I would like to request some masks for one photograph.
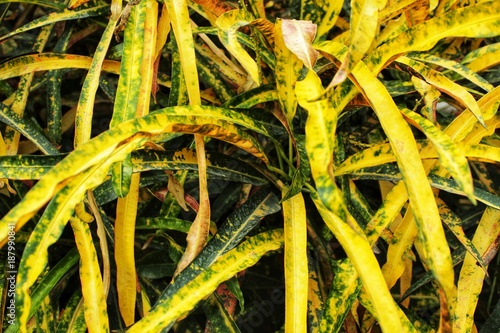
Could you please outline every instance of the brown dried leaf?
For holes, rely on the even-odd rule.
[[[283,37],[286,47],[300,59],[301,59],[307,68],[312,69],[320,53],[312,47],[312,43],[316,35],[317,25],[310,21],[298,20],[292,19],[294,20],[282,19],[282,29]]]

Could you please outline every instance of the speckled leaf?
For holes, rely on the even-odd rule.
[[[236,246],[259,222],[263,217],[281,210],[278,197],[267,188],[263,188],[251,197],[237,210],[230,215],[207,244],[199,255],[178,275],[173,283],[167,287],[160,297],[157,303],[161,303],[165,299],[173,295],[182,287],[210,265],[221,256]]]
[[[51,141],[57,144],[61,144],[62,134],[62,92],[61,92],[63,73],[59,70],[47,72],[47,81],[46,85],[47,93],[47,134]],[[74,31],[73,29],[74,25],[70,25],[64,32],[54,48],[54,51],[63,53],[67,51],[70,39]]]
[[[484,270],[476,264],[476,260],[469,254],[467,254],[460,272],[458,285],[456,317],[453,323],[454,331],[463,332],[472,332],[474,324],[474,315],[485,276]],[[497,209],[487,208],[484,213],[474,235],[472,242],[480,253],[484,253],[493,242],[497,239],[500,232],[500,210]]]
[[[335,175],[338,176],[351,173],[354,170],[361,168],[370,167],[388,163],[395,162],[396,158],[389,143],[383,143],[372,146],[350,156],[340,165],[335,169]],[[455,144],[460,152],[469,159],[486,162],[498,162],[500,159],[500,148],[480,144],[478,145],[459,142]],[[420,159],[434,159],[438,158],[438,153],[428,140],[417,140],[417,146],[420,152]]]
[[[463,153],[459,149],[457,145],[444,133],[431,122],[411,110],[405,109],[401,109],[402,114],[413,124],[417,126],[429,139],[432,143],[438,154],[440,163],[452,176],[473,203],[475,203],[472,177],[468,162]]]
[[[61,12],[55,12],[43,17],[36,19],[25,25],[5,35],[0,37],[0,42],[17,34],[28,31],[33,29],[42,27],[46,25],[58,22],[69,20],[73,20],[90,17],[104,15],[109,12],[109,5],[105,4],[106,5],[100,5],[93,7],[80,10],[75,10],[73,11],[65,9]]]
[[[414,241],[417,236],[418,232],[417,226],[414,220],[412,210],[408,209],[403,219],[394,231],[393,236],[389,244],[387,251],[387,261],[382,267],[382,272],[386,281],[388,288],[391,289],[401,277],[405,269],[405,261],[408,257],[408,254],[411,250]]]
[[[320,324],[320,332],[337,333],[343,325],[346,317],[358,295],[361,289],[361,284],[356,270],[349,259],[340,260],[334,261],[334,268],[335,274],[332,285],[327,298],[322,318]]]
[[[307,300],[308,272],[306,216],[305,203],[301,192],[282,202],[284,219],[285,261],[285,296],[286,300],[285,313],[285,331],[292,332],[298,333],[307,331]]]
[[[292,176],[292,179],[290,185],[283,194],[282,200],[286,200],[293,196],[302,191],[303,186],[307,183],[310,178],[310,174],[311,170],[308,157],[305,146],[305,136],[301,135],[295,136],[296,153],[299,155],[297,160],[298,160],[297,167]]]
[[[283,19],[281,22],[281,31],[284,43],[288,49],[300,59],[307,68],[313,69],[319,54],[312,46],[312,43],[316,35],[317,25],[309,21]]]
[[[182,69],[187,91],[191,105],[197,105],[201,104],[200,94],[200,90],[197,71],[195,51],[193,37],[191,29],[189,14],[186,0],[167,0],[166,5],[168,9],[170,19],[173,32],[174,32],[180,56],[181,57],[180,62]]]
[[[477,262],[483,269],[487,273],[487,266],[484,262],[479,252],[474,245],[466,235],[462,226],[462,221],[446,204],[441,198],[437,198],[438,208],[443,222],[446,226],[455,236],[460,242],[467,250],[468,252]]]
[[[55,155],[60,153],[47,138],[39,131],[38,127],[29,120],[24,119],[19,117],[12,109],[6,106],[2,103],[0,103],[1,110],[0,111],[0,121],[10,126],[16,130],[27,138],[37,146],[40,150],[46,154],[51,155]]]
[[[385,0],[351,0],[351,7],[350,34],[348,56],[344,61],[330,84],[330,86],[336,85],[344,81],[354,67],[363,57],[370,48],[374,41],[376,33],[379,29],[378,15],[379,11],[384,8],[387,1]]]
[[[494,66],[500,62],[499,54],[500,56],[500,43],[492,43],[484,46],[478,49],[472,51],[463,58],[461,63],[465,65],[468,69],[475,72],[479,72]]]
[[[96,94],[99,84],[99,80],[101,73],[102,65],[112,38],[117,21],[110,18],[95,52],[89,70],[82,87],[77,107],[75,122],[75,147],[91,138],[93,112]]]
[[[484,2],[450,11],[419,24],[407,30],[396,37],[383,44],[366,58],[365,62],[375,74],[379,72],[388,64],[390,59],[400,54],[406,53],[410,51],[425,51],[431,49],[438,41],[447,37],[455,36],[459,36],[475,38],[497,36],[500,32],[500,28],[497,23],[500,18],[500,2],[492,1],[494,2]]]
[[[352,73],[363,89],[363,93],[368,100],[380,120],[382,126],[389,140],[401,171],[419,230],[419,236],[427,255],[426,260],[444,292],[445,299],[442,300],[442,305],[449,310],[450,303],[453,299],[456,291],[450,252],[443,230],[431,187],[428,183],[426,173],[419,159],[418,148],[410,128],[399,111],[389,94],[383,85],[363,63],[359,63]]]
[[[242,93],[235,96],[231,99],[227,101],[223,104],[223,107],[232,108],[239,108],[248,109],[258,104],[279,99],[279,94],[275,89],[275,85],[267,84],[254,88]]]
[[[4,80],[13,77],[19,76],[33,72],[69,68],[74,68],[89,69],[92,62],[92,57],[76,55],[53,53],[41,53],[43,54],[26,55],[18,57],[0,64],[0,80]],[[119,73],[120,63],[116,61],[108,60],[103,61],[103,71],[117,74]]]
[[[142,39],[142,46],[143,50],[141,68],[140,70],[141,82],[136,109],[136,117],[141,117],[149,113],[150,107],[152,88],[157,82],[157,76],[154,72],[154,68],[157,54],[156,55],[157,48],[156,44],[157,40],[158,10],[158,2],[154,0],[142,0],[144,7],[142,10],[145,11],[144,26],[144,33]],[[137,8],[141,10],[141,6]]]
[[[283,245],[283,234],[282,230],[273,230],[253,236],[237,247],[223,255],[205,270],[177,290],[174,294],[158,303],[154,306],[148,314],[128,330],[131,333],[158,330],[171,324],[180,316],[193,308],[196,304],[215,290],[219,284],[227,280],[240,271],[254,265],[266,252],[279,250]]]
[[[70,218],[70,222],[74,233],[76,243],[80,257],[80,265],[79,272],[82,285],[82,293],[84,301],[84,308],[85,318],[89,332],[109,332],[109,327],[108,314],[101,273],[97,255],[90,229],[87,223],[77,218]]]
[[[442,177],[438,175],[430,173],[429,178],[430,182],[431,180],[431,185],[436,188],[444,190],[448,192],[456,194],[465,195],[465,194],[459,187],[457,183],[453,179]],[[482,202],[487,205],[496,209],[500,209],[500,196],[496,195],[477,187],[474,187],[474,196],[476,200]]]
[[[227,49],[239,62],[247,72],[254,83],[259,84],[260,80],[258,66],[254,59],[252,58],[242,46],[238,40],[237,33],[238,29],[251,23],[254,20],[246,10],[231,10],[224,13],[217,18],[216,24],[219,29],[218,34],[222,43]]]
[[[388,289],[376,258],[368,241],[359,227],[353,230],[354,222],[347,223],[329,210],[321,201],[317,193],[312,192],[311,196],[324,222],[333,233],[350,259],[360,278],[372,305],[374,313],[383,330],[389,332],[413,332],[414,330],[409,321],[401,320],[399,321],[393,320],[400,317],[400,311],[393,299]]]
[[[203,302],[202,306],[203,310],[206,315],[209,322],[207,323],[206,330],[207,332],[216,333],[221,332],[228,333],[241,333],[235,321],[224,306],[223,302],[219,296],[215,292]]]
[[[196,171],[198,169],[195,149],[183,149],[174,151],[159,151],[141,150],[132,153],[132,160],[134,172],[154,170],[192,170]],[[210,177],[216,179],[222,179],[230,181],[235,181],[257,185],[263,185],[267,182],[263,175],[250,165],[243,161],[230,156],[214,152],[207,152],[207,172]],[[3,158],[0,156],[0,179],[2,176]]]
[[[323,315],[324,304],[324,300],[326,295],[325,287],[321,279],[322,275],[320,270],[320,266],[317,260],[311,256],[311,252],[308,252],[308,278],[307,313],[308,324],[311,332],[317,332],[319,329],[321,319]],[[318,309],[323,309],[319,311]]]
[[[275,69],[276,85],[278,91],[279,101],[282,109],[285,114],[288,121],[291,124],[296,112],[297,104],[297,100],[294,89],[294,86],[301,72],[303,66],[302,63],[296,55],[290,51],[285,44],[285,43],[282,25],[286,20],[278,19],[274,28],[275,32],[274,52],[276,57],[276,65]]]
[[[306,125],[306,139],[305,146],[309,160],[312,176],[316,185],[316,189],[324,204],[333,212],[339,216],[342,220],[346,221],[346,207],[341,192],[333,180],[333,158],[334,140],[337,123],[337,111],[333,106],[330,100],[325,97],[315,101],[309,101],[323,94],[324,90],[320,79],[315,72],[309,71],[306,77],[302,80],[298,81],[295,88],[299,104],[308,111],[308,115]]]
[[[425,118],[429,119],[432,123],[436,124],[436,112],[437,104],[441,95],[438,89],[419,78],[415,76],[411,76],[411,80],[414,86],[417,91],[422,97],[424,101],[425,105],[423,105],[421,111],[420,111]]]
[[[421,54],[413,53],[408,55],[410,58],[421,61],[429,63],[436,65],[440,67],[449,69],[470,81],[480,87],[487,92],[491,91],[495,87],[487,81],[476,73],[465,66],[455,61],[438,57],[434,55],[428,54]]]
[[[56,333],[66,333],[72,331],[70,326],[73,324],[73,317],[77,312],[79,308],[79,304],[82,299],[82,294],[80,289],[71,295],[69,299],[64,308],[64,311],[58,320],[56,331]]]
[[[145,30],[144,25],[146,17],[146,5],[147,1],[141,1],[141,3],[132,7],[124,33],[123,52],[121,63],[120,73],[113,111],[113,115],[110,124],[110,128],[114,127],[123,122],[127,121],[136,117],[139,98],[141,94],[142,76],[141,72],[143,59],[144,33]],[[131,185],[132,168],[129,156],[123,162],[119,162],[112,167],[112,177],[114,189],[120,198],[125,198]],[[141,99],[145,98],[141,95]]]
[[[457,84],[449,79],[441,73],[429,67],[422,63],[403,56],[395,60],[410,67],[420,75],[422,76],[425,81],[451,96],[464,105],[475,115],[480,123],[484,125],[484,121],[481,112],[477,103],[473,96],[463,87]]]
[[[119,152],[115,160],[124,158],[123,150],[130,151],[140,146],[149,139],[150,135],[167,132],[202,133],[208,136],[229,141],[267,161],[256,141],[231,123],[215,118],[198,117],[197,114],[214,115],[218,114],[223,118],[239,123],[243,126],[253,126],[261,132],[265,134],[265,128],[247,116],[228,110],[200,106],[198,107],[177,107],[167,108],[137,119],[123,123],[107,131],[76,149],[47,173],[24,198],[22,202],[5,217],[0,224],[0,242],[5,241],[7,234],[7,223],[16,223],[16,229],[21,228],[31,216],[50,200],[53,195],[58,191],[60,184],[79,174],[90,167],[100,163]],[[180,116],[184,121],[178,122],[178,116],[166,115],[171,112],[178,114],[185,112],[190,116]],[[186,124],[186,120],[194,123]]]
[[[322,1],[323,8],[325,12],[322,18],[317,22],[318,26],[317,31],[317,39],[325,39],[330,31],[335,25],[337,21],[343,5],[344,1]]]
[[[132,141],[123,146],[106,159],[68,179],[62,184],[52,178],[50,172],[43,178],[36,185],[10,213],[3,218],[1,224],[17,223],[19,228],[56,192],[32,233],[24,251],[23,256],[19,265],[19,270],[16,294],[16,303],[18,310],[21,331],[25,332],[26,323],[29,314],[27,309],[31,307],[31,300],[29,290],[47,263],[48,257],[47,250],[60,236],[77,203],[81,202],[87,189],[95,187],[103,181],[112,162],[121,159],[133,149],[137,143]],[[64,161],[57,165],[65,164]],[[56,170],[57,166],[50,170]]]

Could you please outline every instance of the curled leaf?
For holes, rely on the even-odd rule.
[[[296,55],[299,59],[303,61],[304,65],[310,69],[312,69],[320,53],[312,47],[312,43],[316,35],[317,25],[310,21],[298,20],[292,19],[294,20],[283,19],[281,26],[284,41],[287,48]]]

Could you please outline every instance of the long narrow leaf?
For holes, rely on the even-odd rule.
[[[285,311],[285,328],[287,332],[294,332],[298,333],[307,331],[307,295],[308,273],[306,215],[304,199],[301,193],[299,193],[283,202],[285,250],[285,296],[287,301]]]
[[[254,265],[266,252],[279,250],[283,245],[283,234],[282,230],[272,230],[272,231],[259,234],[250,238],[242,244],[225,254],[209,267],[181,288],[174,294],[152,308],[150,312],[142,319],[128,330],[132,333],[159,330],[164,327],[168,326],[181,315],[190,310],[201,300],[214,291],[219,284],[227,280],[240,271]]]
[[[118,198],[117,207],[117,213],[114,230],[115,240],[115,249],[114,247],[116,267],[118,297],[120,312],[125,323],[128,327],[135,322],[136,292],[136,276],[134,248],[135,236],[135,223],[137,212],[137,208],[139,193],[139,188],[140,174],[136,173],[131,176],[130,192],[123,198]]]
[[[404,181],[419,229],[419,236],[428,257],[426,260],[444,291],[445,298],[442,303],[445,307],[441,311],[451,311],[451,303],[455,297],[456,289],[454,283],[453,271],[450,252],[444,233],[437,208],[434,199],[434,195],[428,183],[426,173],[421,163],[416,162],[419,158],[418,149],[408,124],[404,120],[389,94],[383,85],[364,64],[360,63],[353,71],[353,75],[358,82],[363,82],[361,88],[377,115],[386,134],[389,139],[405,181]]]
[[[85,308],[85,318],[89,332],[109,332],[109,326],[108,315],[99,264],[90,229],[87,223],[77,218],[70,218],[71,225],[74,233],[77,247],[80,254],[80,277],[82,284],[82,291]]]

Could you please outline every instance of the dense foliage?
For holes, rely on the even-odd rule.
[[[0,183],[0,229],[3,331],[8,332],[203,332],[498,332],[500,321],[500,255],[499,137],[500,69],[500,1],[446,0],[292,0],[288,1],[154,0],[53,0],[0,1]]]

